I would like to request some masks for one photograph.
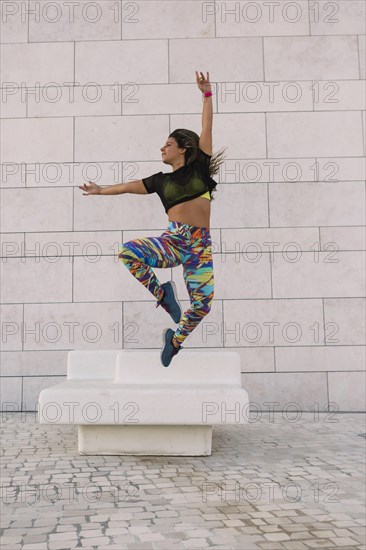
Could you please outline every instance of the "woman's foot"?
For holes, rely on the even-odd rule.
[[[168,328],[163,331],[163,346],[161,350],[161,362],[164,367],[168,367],[171,363],[172,359],[184,347],[180,346],[177,348],[173,345],[174,330]]]

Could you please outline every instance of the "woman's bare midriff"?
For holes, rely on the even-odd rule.
[[[177,221],[186,224],[210,229],[210,214],[211,206],[210,201],[206,198],[198,197],[182,203],[181,203],[170,208],[167,213],[169,221]]]

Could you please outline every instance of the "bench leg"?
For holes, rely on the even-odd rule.
[[[78,454],[103,455],[138,455],[183,456],[206,456],[211,455],[212,431],[212,426],[174,425],[78,425]]]

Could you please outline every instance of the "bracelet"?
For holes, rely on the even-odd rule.
[[[211,91],[207,91],[209,92],[205,92],[204,95],[205,97],[209,97],[213,95]]]

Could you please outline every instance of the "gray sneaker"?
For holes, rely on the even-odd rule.
[[[179,302],[177,298],[176,286],[174,281],[169,281],[161,285],[164,292],[162,299],[158,300],[156,306],[157,308],[160,304],[166,312],[170,315],[175,323],[179,323],[182,313],[181,307]]]
[[[169,328],[163,331],[163,344],[160,355],[161,361],[164,367],[168,367],[170,365],[172,358],[184,347],[181,345],[177,348],[173,345],[172,341],[175,331]]]

